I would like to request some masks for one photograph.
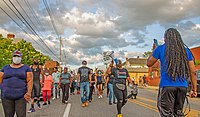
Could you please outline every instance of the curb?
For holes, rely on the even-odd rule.
[[[143,89],[144,89],[157,90],[160,88],[158,87],[154,87],[148,86],[146,87],[138,86],[138,88]]]

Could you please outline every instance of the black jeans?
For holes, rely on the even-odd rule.
[[[62,98],[62,102],[65,103],[63,102],[68,101],[69,95],[69,90],[70,84],[68,83],[66,84],[61,84],[62,92],[63,93]]]
[[[22,99],[16,100],[2,99],[2,103],[4,111],[5,117],[14,117],[16,111],[16,113],[17,117],[26,117],[26,107],[27,103],[25,99],[23,97]]]
[[[164,87],[159,89],[158,97],[157,101],[159,102],[157,104],[159,112],[160,112],[160,116],[163,117],[184,117],[183,109],[184,103],[186,97],[187,89],[186,87]]]
[[[94,85],[92,85],[91,87],[90,85],[90,90],[89,99],[91,102],[92,98],[92,97],[94,89]]]
[[[118,114],[121,114],[121,108],[126,104],[127,100],[127,88],[126,86],[125,90],[121,90],[117,88],[115,83],[114,82],[113,87],[114,94],[117,99],[117,108]]]
[[[74,83],[72,83],[72,86],[70,88],[70,92],[71,94],[74,93],[75,88],[74,87]]]

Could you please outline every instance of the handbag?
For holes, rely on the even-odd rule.
[[[125,90],[126,86],[126,85],[118,83],[116,83],[116,87],[120,90]]]

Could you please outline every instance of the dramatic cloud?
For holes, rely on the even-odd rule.
[[[157,38],[159,42],[163,43],[163,37],[164,33],[163,31],[170,27],[174,27],[179,30],[185,43],[190,47],[200,45],[200,11],[199,13],[200,4],[200,0],[128,0],[124,1],[120,0],[111,0],[107,1],[97,0],[68,0],[67,2],[64,0],[48,1],[48,6],[50,6],[50,17],[42,0],[29,0],[19,1],[11,0],[19,11],[24,17],[32,28],[25,26],[26,23],[12,6],[9,1],[5,1],[18,15],[23,21],[23,22],[7,7],[3,1],[0,1],[0,7],[6,11],[26,32],[23,32],[1,9],[0,12],[1,17],[0,21],[1,33],[5,35],[8,33],[15,33],[17,37],[25,38],[27,41],[31,42],[36,49],[52,57],[53,59],[58,60],[60,43],[59,36],[61,36],[63,44],[62,52],[63,56],[62,58],[65,63],[72,65],[80,65],[82,60],[87,60],[91,64],[102,64],[102,51],[111,50],[115,51],[115,56],[119,58],[142,56],[142,52],[151,50],[152,42],[152,38]],[[54,56],[42,42],[41,39],[48,45],[51,50],[57,57]],[[29,3],[31,7],[26,5]],[[158,23],[158,26],[153,26]],[[23,6],[23,9],[19,6]],[[57,30],[58,36],[56,33]]]

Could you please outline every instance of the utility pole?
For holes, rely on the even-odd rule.
[[[60,58],[59,62],[60,60],[60,65],[62,61],[61,57],[62,59],[62,39],[60,35],[60,55],[59,60]]]

